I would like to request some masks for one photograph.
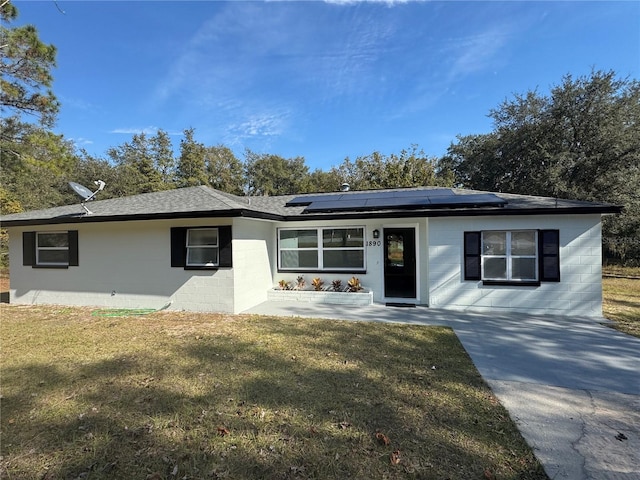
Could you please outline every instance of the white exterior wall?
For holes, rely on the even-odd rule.
[[[235,218],[233,224],[232,233],[233,241],[234,301],[234,312],[238,313],[267,300],[267,292],[272,286],[271,266],[275,261],[275,257],[272,258],[276,232],[273,223],[264,221]]]
[[[236,298],[236,287],[242,292],[264,292],[270,283],[267,247],[254,234],[245,239],[238,237],[239,233],[247,233],[250,229],[237,218],[232,229],[234,268],[221,268],[217,270],[186,270],[181,267],[171,267],[170,228],[178,226],[218,226],[231,224],[234,219],[188,219],[168,221],[162,220],[80,224],[10,228],[10,276],[11,280],[10,301],[17,304],[60,304],[98,306],[112,308],[160,308],[171,302],[170,310],[236,312],[249,306],[249,295],[241,292]],[[61,231],[78,230],[79,265],[65,269],[35,268],[22,265],[22,231]],[[237,286],[234,277],[237,263],[242,270]],[[242,288],[243,282],[248,282],[246,288]],[[252,222],[262,226],[264,222]]]
[[[509,311],[570,315],[602,316],[601,230],[600,215],[577,215],[571,216],[476,217],[446,218],[433,218],[429,220],[429,305],[433,307],[496,312]],[[464,281],[463,237],[464,231],[498,230],[514,230],[518,229],[558,229],[560,233],[560,282],[543,282],[539,287],[499,286],[483,286],[481,281]]]
[[[168,220],[78,224],[9,228],[10,246],[11,303],[84,305],[114,308],[160,308],[172,302],[170,309],[238,313],[267,300],[267,293],[282,280],[294,282],[301,272],[278,272],[277,227],[296,228],[338,226],[365,227],[365,249],[366,273],[356,274],[365,288],[371,291],[375,302],[399,300],[384,297],[384,227],[411,227],[416,229],[417,265],[417,303],[442,308],[488,311],[517,311],[574,315],[602,316],[601,233],[600,215],[579,215],[574,216],[529,216],[337,220],[300,222],[272,222],[242,218]],[[463,262],[463,233],[471,230],[559,229],[560,233],[560,283],[542,283],[539,287],[484,286],[478,281],[464,281]],[[233,252],[233,267],[214,270],[185,270],[181,267],[171,267],[170,227],[222,226],[232,224]],[[66,269],[34,268],[22,265],[22,231],[61,231],[78,230],[79,266]],[[354,273],[302,273],[310,289],[312,278],[319,277],[328,285],[339,278],[345,286]],[[373,239],[374,228],[380,230],[380,238]]]
[[[273,235],[275,240],[272,256],[273,260],[272,265],[273,287],[277,287],[279,281],[283,280],[295,284],[297,277],[302,275],[306,282],[307,288],[311,288],[311,281],[318,276],[325,282],[325,286],[329,286],[333,280],[340,279],[345,287],[351,277],[356,276],[364,288],[373,292],[374,302],[380,303],[397,300],[409,302],[413,299],[396,299],[384,297],[384,265],[383,261],[384,249],[383,231],[385,227],[410,227],[416,230],[416,251],[417,298],[415,302],[419,304],[427,302],[428,291],[426,279],[428,262],[426,246],[426,233],[427,223],[425,218],[410,218],[406,219],[367,219],[296,222],[281,222],[277,224]],[[314,228],[317,227],[365,227],[365,251],[366,273],[335,273],[315,272],[303,273],[278,271],[277,232],[277,228]],[[380,230],[380,238],[374,240],[372,232],[376,229]]]

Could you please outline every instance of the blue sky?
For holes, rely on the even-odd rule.
[[[377,151],[388,154],[416,144],[430,156],[442,156],[456,136],[488,132],[493,128],[487,113],[515,94],[535,89],[544,94],[566,74],[587,75],[594,69],[613,70],[620,76],[640,79],[640,2],[528,2],[522,1],[374,2],[334,1],[318,2],[108,1],[13,1],[21,13],[16,24],[31,23],[37,27],[42,40],[59,48],[53,89],[63,106],[55,130],[96,156],[105,156],[108,148],[129,141],[134,133],[168,130],[176,147],[185,128],[195,127],[197,140],[209,145],[226,144],[241,158],[246,147],[256,152],[304,158],[310,168],[328,169],[344,160]]]

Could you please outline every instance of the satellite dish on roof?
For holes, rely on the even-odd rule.
[[[74,192],[82,199],[81,204],[87,214],[93,214],[84,204],[89,201],[94,200],[97,193],[104,189],[105,185],[106,185],[104,181],[100,180],[97,180],[93,183],[99,187],[93,192],[86,187],[78,183],[70,181],[69,185]]]
[[[76,194],[81,197],[83,201],[87,200],[90,196],[91,198],[92,193],[88,188],[78,183],[74,182],[69,182],[69,186],[73,189]]]

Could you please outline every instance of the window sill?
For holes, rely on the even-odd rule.
[[[365,270],[326,270],[292,269],[278,269],[278,273],[283,273],[281,274],[290,273],[295,273],[318,274],[365,274],[368,272]]]
[[[184,270],[217,270],[221,268],[223,268],[219,266],[183,266]]]
[[[486,286],[508,286],[531,287],[537,287],[541,285],[540,281],[511,281],[489,280],[482,280],[482,284]]]
[[[33,265],[32,268],[41,269],[68,269],[69,267],[69,265]]]

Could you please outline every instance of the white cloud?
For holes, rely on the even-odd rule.
[[[496,63],[501,63],[503,60],[500,55],[511,34],[511,28],[507,25],[499,25],[479,34],[458,38],[444,49],[450,52],[452,59],[449,71],[449,78],[454,79],[478,72],[493,69]]]
[[[288,122],[289,113],[285,111],[278,112],[255,114],[249,115],[237,122],[231,124],[227,127],[226,140],[233,145],[241,144],[244,140],[252,138],[263,138],[278,136],[284,132]]]
[[[116,128],[108,132],[114,134],[126,134],[131,135],[138,134],[153,135],[157,134],[160,128],[156,126],[149,126],[145,127],[138,127],[120,128]],[[175,136],[184,134],[180,131],[164,131],[169,135]]]
[[[453,76],[464,75],[484,70],[488,64],[493,60],[495,54],[500,48],[504,42],[501,38],[491,35],[487,36],[483,35],[474,38],[468,39],[468,43],[463,48],[460,55],[453,64],[450,73]]]
[[[100,108],[99,106],[92,102],[76,97],[71,97],[62,95],[60,98],[61,102],[65,107],[69,107],[80,110],[86,111],[90,111],[95,110]]]
[[[305,116],[316,102],[340,101],[343,97],[375,96],[380,76],[378,61],[388,50],[388,41],[395,27],[393,22],[381,21],[374,11],[360,10],[356,14],[347,10],[339,11],[333,9],[319,10],[315,4],[309,9],[301,8],[299,3],[271,5],[260,3],[231,2],[218,9],[215,15],[202,23],[188,41],[168,72],[157,84],[153,104],[175,105],[175,112],[188,117],[190,111],[196,111],[218,124],[227,124],[232,131],[283,132],[248,118],[261,118],[260,111],[287,110],[289,115]]]
[[[385,4],[389,6],[393,6],[399,4],[406,4],[412,2],[423,2],[429,0],[324,0],[324,2],[329,4],[344,5],[351,5],[363,3],[374,3]]]
[[[73,137],[71,140],[76,147],[81,147],[91,145],[94,143],[92,140],[80,137],[75,139]]]
[[[301,8],[299,3],[278,2],[274,4],[246,2],[230,2],[213,9],[214,15],[197,24],[164,77],[160,78],[150,103],[163,110],[171,110],[173,118],[186,124],[197,123],[200,130],[210,131],[215,140],[235,146],[250,142],[275,142],[280,137],[291,138],[320,111],[354,111],[362,109],[396,119],[428,110],[452,92],[458,82],[474,74],[499,67],[505,47],[514,28],[501,22],[480,24],[472,29],[459,26],[445,31],[439,7],[423,19],[407,18],[412,9],[391,9],[384,15],[371,3],[394,4],[400,2],[375,1],[349,8],[331,8],[313,3],[307,8]],[[328,0],[348,6],[352,0]],[[407,90],[411,92],[411,100],[405,100]]]
[[[148,127],[143,127],[121,128],[117,128],[110,131],[109,133],[116,134],[155,134],[160,128],[153,126],[146,126]]]
[[[444,35],[431,38],[427,37],[429,48],[424,56],[416,58],[415,63],[412,67],[414,72],[423,72],[422,77],[424,81],[410,83],[411,95],[405,100],[397,104],[395,110],[389,113],[390,119],[397,120],[430,110],[448,99],[453,98],[463,92],[468,92],[465,82],[472,81],[476,76],[480,78],[489,73],[494,74],[502,69],[509,61],[509,45],[516,32],[523,29],[522,21],[519,28],[512,20],[501,20],[493,24],[486,24],[474,30],[458,28],[452,29],[448,37]],[[469,18],[464,18],[464,24],[469,23]]]

